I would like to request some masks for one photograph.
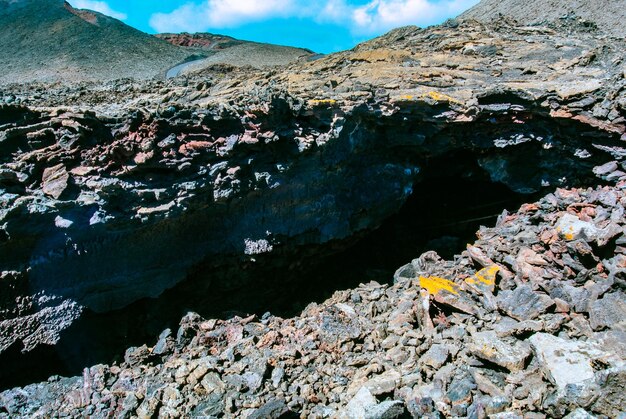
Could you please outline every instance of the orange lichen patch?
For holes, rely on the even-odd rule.
[[[570,227],[566,230],[568,231],[563,231],[562,228],[558,227],[556,229],[557,233],[564,239],[567,241],[571,241],[574,240],[575,236],[574,234],[574,230],[572,226],[568,226]]]
[[[476,272],[476,274],[471,277],[466,279],[466,282],[471,285],[484,285],[488,287],[493,289],[495,287],[496,275],[500,271],[500,267],[496,265],[491,265]]]
[[[442,291],[446,291],[453,294],[458,294],[458,285],[444,278],[432,276],[430,277],[426,277],[420,276],[419,280],[421,288],[425,289],[430,295],[435,295]]]

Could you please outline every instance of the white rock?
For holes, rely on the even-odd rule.
[[[616,355],[605,351],[595,344],[586,342],[565,339],[544,333],[537,333],[528,339],[547,378],[551,381],[562,391],[568,384],[581,384],[586,381],[594,379],[595,371],[592,365],[592,361],[597,360],[606,365],[617,366],[623,365],[623,361]]]
[[[578,239],[582,237],[588,241],[596,240],[599,235],[599,230],[591,223],[580,220],[579,218],[572,214],[567,213],[560,218],[556,225],[557,232],[564,238],[569,241]]]
[[[366,387],[361,387],[356,394],[341,412],[338,417],[341,419],[360,419],[364,418],[368,409],[376,406],[377,400]]]

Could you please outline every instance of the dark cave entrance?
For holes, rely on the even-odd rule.
[[[465,153],[458,156],[447,156],[445,166],[438,158],[415,184],[412,194],[398,212],[376,229],[345,241],[298,249],[297,253],[278,250],[253,262],[234,261],[225,267],[208,272],[201,267],[196,274],[156,299],[145,299],[123,309],[105,314],[85,313],[82,319],[65,332],[57,347],[41,348],[27,354],[21,354],[19,348],[12,348],[0,357],[0,389],[46,380],[51,375],[80,375],[83,368],[100,363],[122,362],[126,348],[145,344],[152,345],[161,331],[169,327],[176,333],[180,319],[191,310],[206,318],[225,318],[255,314],[261,318],[266,312],[283,317],[295,316],[310,303],[323,301],[336,291],[348,289],[373,280],[382,283],[392,282],[394,271],[426,251],[434,250],[446,260],[464,250],[467,243],[473,243],[480,225],[492,226],[503,210],[515,211],[522,203],[531,201],[536,197],[515,193],[502,184],[492,182],[487,175],[476,163],[476,157]]]

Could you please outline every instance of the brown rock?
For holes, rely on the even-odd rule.
[[[59,199],[62,194],[66,191],[69,183],[69,175],[64,165],[63,164],[59,164],[44,170],[42,178],[42,188],[44,193],[55,199]]]

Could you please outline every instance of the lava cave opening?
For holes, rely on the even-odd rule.
[[[23,355],[17,347],[1,354],[0,389],[42,381],[53,375],[80,375],[83,368],[100,363],[121,362],[128,347],[154,343],[161,330],[169,328],[175,331],[181,318],[188,312],[196,312],[206,318],[225,318],[255,314],[260,317],[267,313],[284,317],[296,315],[312,302],[322,302],[336,291],[348,289],[373,280],[382,283],[392,282],[394,271],[426,251],[433,250],[444,258],[450,258],[464,250],[466,244],[474,241],[476,232],[481,225],[492,225],[504,209],[513,211],[534,197],[513,192],[504,185],[492,182],[486,174],[477,167],[470,168],[457,166],[455,170],[427,174],[415,183],[412,194],[397,213],[389,218],[377,229],[340,243],[332,243],[299,250],[300,254],[281,254],[280,250],[245,263],[240,263],[208,272],[201,268],[187,280],[155,299],[144,299],[120,310],[103,314],[86,312],[80,320],[65,331],[56,347],[46,347]]]

